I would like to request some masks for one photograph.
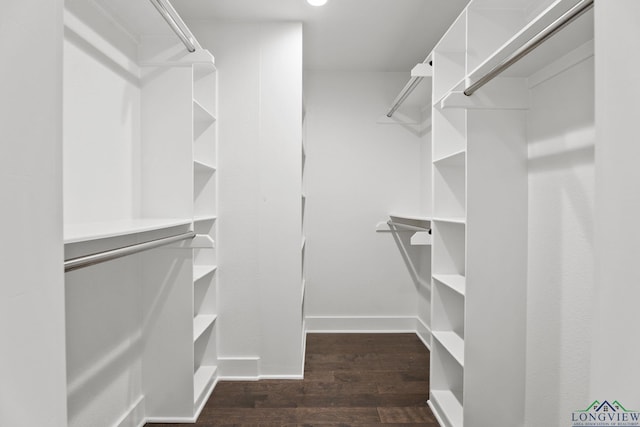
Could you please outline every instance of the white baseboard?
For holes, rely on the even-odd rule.
[[[444,420],[439,411],[439,407],[438,407],[431,402],[430,398],[427,402],[428,405],[437,421],[441,427],[446,427],[449,425],[448,424],[444,422]]]
[[[194,415],[194,420],[193,422],[197,421],[197,419],[208,401],[216,386],[220,378],[216,375],[213,381],[213,382],[207,391],[200,404],[198,408],[196,408]]]
[[[307,333],[399,333],[416,332],[416,316],[404,317],[380,316],[376,317],[344,316],[346,317],[323,316],[307,316],[305,320]]]
[[[224,357],[218,358],[219,379],[229,381],[244,381],[259,380],[259,366],[260,358],[256,356],[257,357]]]
[[[144,396],[140,396],[130,407],[126,413],[121,417],[119,421],[114,424],[117,427],[137,427],[144,426],[145,422],[145,407]]]
[[[300,380],[304,379],[303,373],[299,375],[295,374],[297,375],[260,375],[255,379],[258,380],[272,380],[270,379],[279,380]]]
[[[416,317],[416,334],[430,352],[431,348],[431,331],[428,325],[427,325],[418,317]]]

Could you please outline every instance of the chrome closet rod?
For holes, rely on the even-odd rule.
[[[411,93],[419,84],[425,77],[419,76],[415,76],[417,77],[412,77],[409,81],[405,86],[401,92],[396,98],[392,106],[386,115],[386,116],[390,118]]]
[[[196,44],[195,39],[173,7],[165,0],[150,0],[151,2],[183,43],[189,52],[194,52],[196,49]]]
[[[162,246],[191,238],[195,237],[195,233],[192,231],[182,234],[135,244],[115,249],[70,259],[64,261],[64,271],[66,272],[94,265],[100,263],[123,257]]]
[[[497,65],[486,74],[464,90],[465,96],[470,96],[476,91],[528,54],[543,43],[590,9],[594,5],[594,0],[584,0],[572,8],[526,43],[509,57]]]
[[[389,220],[387,223],[388,225],[413,231],[428,232],[430,228],[419,227],[406,224],[402,223],[400,223]]]

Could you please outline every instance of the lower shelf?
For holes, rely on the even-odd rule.
[[[194,318],[193,337],[194,342],[200,338],[204,333],[215,321],[217,316],[215,315],[199,315]]]
[[[194,265],[193,268],[193,281],[196,282],[214,272],[217,268],[215,265]]]
[[[457,274],[434,274],[433,278],[439,282],[447,286],[451,289],[463,296],[465,295],[466,283],[465,276]]]
[[[446,426],[455,427],[463,427],[463,409],[462,405],[455,395],[451,391],[445,390],[432,390],[430,393],[430,397],[429,404],[441,423]]]
[[[206,366],[206,365],[198,368],[194,375],[194,404],[196,408],[199,407],[202,401],[208,393],[208,392],[214,384],[217,368],[216,366]]]
[[[440,343],[460,365],[462,367],[464,367],[464,341],[459,335],[454,332],[442,331],[432,331],[432,337],[439,341]]]

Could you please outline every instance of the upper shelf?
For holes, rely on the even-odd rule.
[[[576,6],[576,10],[584,4],[579,0],[556,0],[542,3],[550,5],[543,10],[536,9],[537,15],[532,14],[528,3],[508,2],[509,6],[502,2],[488,1],[472,2],[446,34],[434,50],[434,88],[433,105],[442,107],[483,108],[472,101],[465,101],[463,97],[453,99],[449,98],[446,105],[439,105],[452,91],[460,94],[473,83],[480,80],[496,67],[517,53],[534,38],[558,21]],[[562,29],[500,73],[499,78],[530,78],[556,60],[579,48],[593,39],[593,12],[589,11]],[[527,109],[527,105],[513,105],[506,101],[506,107],[500,103],[487,107]]]
[[[411,244],[421,246],[431,244],[431,238],[430,234],[431,230],[431,218],[426,216],[399,214],[389,214],[390,219],[385,222],[381,222],[376,225],[376,232],[405,232],[414,233],[411,239]]]
[[[128,235],[171,228],[179,226],[190,225],[192,221],[191,219],[176,218],[160,219],[152,218],[154,219],[125,219],[106,222],[100,222],[73,224],[64,224],[64,244],[84,242],[100,239],[116,237]]]
[[[557,33],[501,74],[504,77],[528,77],[547,64],[582,45],[593,38],[593,12],[589,12]],[[473,83],[515,52],[576,5],[580,1],[574,0],[557,0],[499,48],[475,69],[469,71],[468,80]]]
[[[216,119],[213,113],[206,108],[198,101],[194,99],[193,103],[194,105],[194,121],[201,124],[208,125],[214,122]]]

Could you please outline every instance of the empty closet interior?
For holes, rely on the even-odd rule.
[[[216,281],[217,160],[216,155],[217,72],[212,55],[196,45],[194,54],[179,40],[150,2],[93,2],[68,0],[65,4],[63,59],[63,180],[65,267],[67,384],[69,425],[100,425],[138,423],[140,416],[152,419],[193,419],[217,380],[216,323],[217,314]]]
[[[606,398],[637,409],[637,342],[629,338],[638,292],[633,223],[640,209],[636,194],[638,148],[632,141],[637,83],[627,46],[640,48],[640,5],[633,0],[449,0],[331,0],[321,9],[300,0],[200,0],[65,0],[41,6],[34,0],[11,0],[14,22],[0,17],[0,41],[20,34],[26,47],[44,46],[41,58],[3,42],[1,49],[24,63],[23,70],[7,69],[1,85],[6,102],[0,120],[8,138],[33,143],[6,146],[0,186],[10,205],[8,239],[14,245],[6,269],[10,283],[0,296],[3,330],[8,350],[0,375],[12,390],[0,401],[0,425],[141,426],[147,422],[194,423],[219,381],[304,378],[306,333],[414,332],[430,351],[430,392],[425,401],[442,427],[567,426],[573,413]],[[29,402],[52,397],[26,420]],[[34,104],[43,109],[37,127],[32,124]],[[391,33],[402,34],[403,45],[389,44]],[[40,77],[36,70],[46,65],[53,71]],[[41,369],[43,353],[52,366]],[[48,37],[35,40],[38,28]]]

